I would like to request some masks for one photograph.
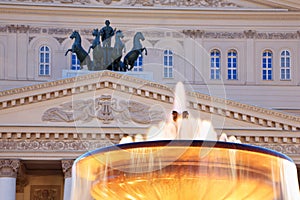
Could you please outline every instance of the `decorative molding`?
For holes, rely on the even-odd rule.
[[[293,32],[289,33],[257,33],[256,35],[256,39],[265,39],[280,40],[278,39],[282,40],[295,39],[299,39],[299,36],[297,32]]]
[[[248,38],[246,39],[251,39],[280,40],[295,40],[300,38],[300,34],[299,31],[295,32],[258,32],[255,30],[246,30],[243,32],[220,32],[216,31],[214,32],[210,32],[203,30],[183,30],[182,32],[188,37],[194,38],[213,39],[243,39]]]
[[[62,169],[64,174],[64,178],[71,178],[72,176],[72,168],[74,161],[75,160],[63,160],[61,161],[62,165]]]
[[[265,144],[257,143],[252,144],[255,145],[260,146],[277,151],[283,153],[283,154],[292,155],[298,156],[300,153],[300,145],[298,144],[287,144],[269,143]]]
[[[254,30],[247,30],[243,32],[245,33],[243,34],[247,37],[245,38],[251,39],[255,38],[255,37],[257,34],[258,33]]]
[[[203,37],[205,33],[205,31],[203,30],[183,30],[183,34],[184,34],[189,37],[192,38],[203,38]]]
[[[11,0],[9,1],[16,2],[28,2],[37,3],[35,2],[41,3],[72,4],[78,4],[87,5],[91,4],[100,5],[120,5],[139,6],[152,7],[156,6],[165,7],[163,6],[170,7],[186,7],[219,8],[234,8],[241,7],[238,5],[228,0],[172,0],[174,1],[166,0]]]
[[[5,160],[0,160],[0,177],[11,177],[16,178],[17,176],[18,170],[20,166],[20,162],[19,160],[15,160],[3,159]]]
[[[20,152],[30,152],[34,151],[45,152],[84,152],[102,147],[108,146],[119,143],[119,139],[113,139],[107,140],[109,139],[99,140],[44,140],[0,140],[0,145],[2,153],[3,152],[9,152],[13,151]],[[0,161],[0,168],[1,170],[1,166],[4,161]],[[1,172],[0,175],[1,177]]]
[[[208,95],[203,94],[194,92],[187,93],[192,96],[190,97],[195,97],[200,100],[201,99],[211,103],[207,104],[196,102],[188,102],[192,107],[197,108],[205,112],[212,112],[213,114],[226,116],[226,117],[245,121],[245,120],[251,123],[256,123],[262,126],[269,127],[273,127],[280,128],[284,130],[298,131],[300,128],[299,121],[300,123],[300,117],[292,115],[288,115],[283,113],[274,111],[275,110],[270,110],[263,108],[245,104],[237,102],[216,97],[212,97]],[[284,122],[283,119],[287,119],[290,123]],[[281,118],[276,121],[275,117]],[[221,106],[214,106],[215,103]],[[240,109],[242,112],[235,111]],[[263,118],[260,114],[264,114]],[[267,116],[271,116],[269,120]],[[230,106],[231,108],[227,107]],[[252,113],[255,112],[255,114]]]
[[[1,32],[5,32],[8,31],[10,33],[27,33],[30,28],[27,24],[27,26],[25,25],[6,25],[4,28],[3,25],[0,29]]]
[[[70,35],[73,31],[73,29],[67,28],[49,28],[47,32],[48,32],[49,35]]]
[[[180,32],[151,31],[144,31],[145,37],[150,38],[149,41],[155,44],[158,38],[170,37],[175,38],[182,39],[184,35],[191,38],[216,39],[253,39],[276,40],[295,40],[300,38],[300,31],[290,32],[258,32],[255,30],[246,30],[242,32],[232,32],[226,31],[226,32],[198,30],[191,30],[187,29]],[[17,33],[29,33],[34,35],[41,34],[57,35],[66,37],[54,37],[61,43],[72,33],[73,29],[69,28],[48,28],[34,27],[27,25],[16,25],[12,24],[8,25],[0,26],[0,32]],[[86,40],[92,41],[92,34],[90,29],[80,29],[79,32],[83,35],[87,36]],[[128,38],[132,37],[136,33],[133,31],[124,31],[124,33]]]
[[[52,87],[66,85],[64,84],[76,83],[76,85],[81,82],[86,82],[84,81],[93,79],[97,80],[101,80],[105,77],[110,78],[115,78],[121,80],[125,80],[129,81],[133,83],[141,84],[145,86],[153,87],[164,90],[172,91],[172,89],[171,88],[161,84],[133,77],[134,76],[127,76],[123,74],[106,70],[104,71],[103,71],[92,73],[86,75],[63,79],[50,82],[46,82],[44,83],[27,86],[21,88],[17,88],[3,91],[0,92],[0,97],[13,95],[14,94],[20,94],[20,93],[33,91],[39,89],[46,89]]]

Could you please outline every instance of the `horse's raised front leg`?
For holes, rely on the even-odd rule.
[[[72,49],[68,49],[65,54],[66,57],[68,53],[69,52],[71,51],[72,53]]]
[[[145,55],[147,55],[147,49],[145,47],[143,48],[145,51]]]

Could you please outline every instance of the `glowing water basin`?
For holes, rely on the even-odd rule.
[[[84,154],[75,161],[73,168],[73,200],[81,199],[130,200],[253,200],[300,200],[296,166],[290,158],[280,153],[263,148],[249,145],[223,142],[179,140],[172,141],[162,140],[124,144],[103,148]]]

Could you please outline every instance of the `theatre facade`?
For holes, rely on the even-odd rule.
[[[173,109],[175,84],[180,81],[185,84],[187,108],[192,116],[211,121],[218,134],[234,135],[244,143],[266,147],[283,153],[291,157],[300,169],[300,115],[300,69],[300,51],[299,30],[300,4],[297,0],[283,1],[228,0],[170,1],[137,1],[55,0],[5,0],[0,2],[0,178],[0,193],[5,195],[5,199],[27,200],[49,198],[66,200],[70,198],[71,186],[71,165],[77,157],[94,149],[118,143],[122,137],[129,135],[133,137],[139,134],[145,138],[149,128],[166,119]],[[123,57],[133,48],[133,36],[140,31],[146,39],[140,42],[147,50],[147,54],[140,58],[131,72],[122,72],[106,70],[96,71],[88,70],[86,64],[81,71],[75,55],[70,53],[65,57],[66,52],[75,42],[69,37],[75,29],[80,33],[82,46],[87,51],[94,41],[93,30],[102,28],[108,18],[112,27],[122,31],[124,35],[122,40],[126,47]],[[92,49],[89,57],[95,61]],[[114,36],[112,40],[112,48],[115,43]]]

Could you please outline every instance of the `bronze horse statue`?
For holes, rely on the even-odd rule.
[[[95,37],[90,47],[89,48],[88,53],[90,53],[90,50],[93,49],[93,58],[94,70],[96,71],[100,70],[104,70],[105,69],[104,64],[104,51],[102,47],[101,48],[100,36],[100,32],[97,28],[92,31],[92,35]]]
[[[125,53],[125,45],[121,40],[124,36],[121,30],[117,30],[115,36],[115,42],[114,47],[112,51],[111,58],[111,65],[106,68],[115,71],[126,71],[123,64],[121,60],[123,52]]]
[[[145,49],[145,55],[147,55],[147,49],[144,47],[142,45],[140,41],[140,40],[144,41],[145,39],[142,33],[141,32],[137,32],[134,37],[133,42],[133,47],[131,51],[127,53],[125,57],[123,62],[125,66],[125,69],[132,70],[132,69],[134,66],[135,61],[138,59],[139,55],[142,55],[142,53]]]
[[[71,52],[76,54],[77,57],[80,62],[81,70],[83,67],[83,65],[87,65],[88,69],[89,70],[93,70],[93,64],[90,57],[86,51],[85,51],[81,45],[81,39],[80,35],[77,31],[73,31],[71,35],[70,36],[71,39],[75,39],[74,44],[73,42],[72,48],[67,50],[65,54],[65,57],[71,50]]]
[[[95,49],[96,46],[100,45],[100,30],[99,32],[98,28],[94,29],[94,31],[93,29],[92,34],[95,38],[92,43],[90,47],[89,48],[88,52],[89,54],[91,49]]]

